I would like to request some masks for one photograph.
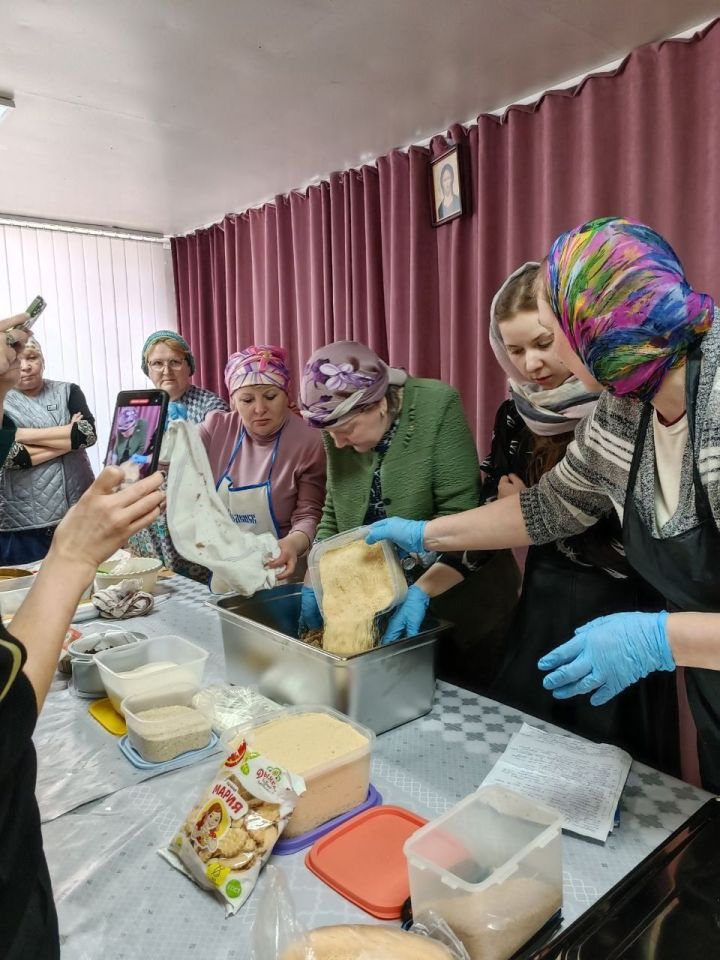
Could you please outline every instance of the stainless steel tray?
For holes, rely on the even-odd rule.
[[[228,682],[239,685],[256,684],[262,694],[280,703],[328,705],[380,733],[422,716],[432,708],[435,680],[435,648],[440,635],[450,624],[428,618],[421,634],[347,658],[314,648],[297,639],[301,585],[290,584],[259,592],[250,598],[235,595],[207,601],[220,615]]]

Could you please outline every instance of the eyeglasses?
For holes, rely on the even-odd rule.
[[[172,359],[167,361],[155,360],[148,363],[149,369],[155,372],[162,372],[166,367],[173,371],[177,371],[184,365],[185,361],[177,359]]]

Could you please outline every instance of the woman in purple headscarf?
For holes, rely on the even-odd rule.
[[[306,554],[314,539],[325,495],[325,458],[320,436],[292,412],[289,397],[290,376],[285,349],[270,345],[253,345],[229,357],[225,370],[225,380],[232,408],[230,413],[212,412],[201,424],[200,431],[220,494],[236,524],[253,533],[270,532],[278,538],[281,553],[269,566],[284,569],[279,578],[287,579],[295,575],[298,560]]]
[[[324,432],[328,464],[328,491],[317,535],[319,540],[389,516],[411,516],[421,521],[453,514],[477,505],[480,477],[476,447],[457,391],[441,381],[409,377],[405,371],[388,366],[373,350],[358,342],[343,340],[318,349],[304,367],[300,390],[300,408],[306,422]],[[455,622],[453,639],[443,644],[440,667],[444,677],[467,681],[470,675],[479,686],[489,681],[515,605],[519,574],[510,552],[486,554],[475,570],[467,570],[459,556],[442,556],[442,568],[454,567],[460,582],[433,605],[433,613]],[[413,583],[438,558],[435,553],[420,550],[405,560],[410,587],[406,601],[392,617],[383,638],[383,643],[420,632],[430,601],[430,596]],[[322,622],[311,588],[306,586],[303,593],[303,627],[313,628]]]
[[[593,412],[580,425],[564,459],[531,489],[461,516],[414,524],[396,518],[379,523],[369,539],[389,538],[407,549],[472,549],[545,543],[580,532],[614,509],[622,523],[624,548],[630,564],[663,596],[669,609],[660,613],[621,613],[595,620],[578,629],[572,639],[541,659],[539,668],[550,671],[543,683],[559,699],[590,693],[593,705],[601,705],[650,672],[685,666],[688,696],[698,731],[701,772],[705,787],[720,793],[720,500],[720,313],[711,297],[692,289],[671,246],[649,227],[621,217],[590,221],[562,235],[554,242],[541,274],[538,304],[541,322],[558,336],[558,356],[591,389],[605,389]]]

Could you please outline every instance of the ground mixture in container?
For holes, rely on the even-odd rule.
[[[322,601],[324,622],[323,648],[329,652],[347,656],[363,652],[373,647],[376,640],[375,616],[390,605],[395,595],[390,572],[381,543],[370,545],[360,540],[324,553],[319,559],[319,568],[323,592]]]
[[[308,712],[281,717],[263,724],[247,735],[248,743],[275,763],[303,777],[306,783],[306,792],[299,799],[285,832],[288,837],[300,835],[357,806],[366,799],[369,786],[370,750],[365,750],[359,758],[351,756],[368,745],[368,740],[350,724],[328,714]],[[313,769],[331,763],[332,769],[318,775],[307,776]]]
[[[561,891],[555,886],[535,877],[515,877],[472,894],[460,895],[419,905],[420,911],[431,910],[438,914],[462,942],[472,960],[507,960],[538,932],[562,905]]]
[[[185,752],[206,747],[211,737],[211,726],[206,716],[196,709],[180,705],[168,705],[140,711],[134,717],[143,724],[136,726],[131,717],[127,717],[128,733],[131,742],[145,760],[158,763],[168,761]]]

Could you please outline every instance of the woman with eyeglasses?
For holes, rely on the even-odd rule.
[[[150,378],[154,387],[164,390],[170,397],[171,411],[182,418],[200,424],[211,411],[226,412],[230,409],[224,400],[211,391],[190,383],[195,370],[195,361],[189,345],[186,340],[174,331],[161,330],[150,334],[143,347],[141,364],[143,372]],[[134,536],[129,544],[137,556],[157,557],[170,569],[189,577],[205,582],[208,577],[208,571],[198,564],[192,563],[179,555],[172,542],[164,513],[151,526]]]

